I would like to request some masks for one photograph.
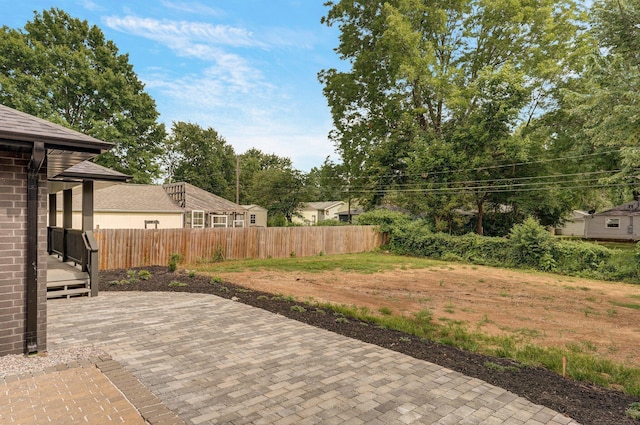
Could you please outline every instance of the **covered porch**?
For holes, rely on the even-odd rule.
[[[126,181],[132,177],[87,161],[84,161],[64,171],[48,181],[48,206],[47,251],[49,255],[47,262],[47,299],[76,296],[97,296],[99,283],[98,258],[98,245],[93,235],[94,221],[94,188],[98,185],[102,186]],[[72,196],[74,188],[81,188],[82,206],[81,223],[80,228],[73,228]],[[62,191],[62,222],[58,224],[58,195]]]

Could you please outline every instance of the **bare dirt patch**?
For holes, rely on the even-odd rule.
[[[532,273],[486,267],[453,264],[423,269],[395,270],[368,275],[353,273],[331,272],[314,273],[248,272],[218,274],[226,281],[264,292],[292,295],[298,299],[368,307],[374,312],[385,306],[394,313],[409,315],[427,309],[432,312],[435,319],[441,321],[451,320],[464,322],[471,331],[475,330],[490,335],[511,335],[523,342],[529,341],[537,345],[576,348],[628,366],[640,367],[640,286],[618,283],[612,283],[539,273]]]

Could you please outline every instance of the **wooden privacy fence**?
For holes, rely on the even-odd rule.
[[[181,229],[96,229],[94,234],[99,246],[99,269],[104,270],[156,265],[167,265],[171,255],[180,254],[187,263],[210,260],[220,253],[227,259],[270,258],[284,258],[292,256],[311,256],[323,253],[328,255],[371,251],[383,245],[385,237],[370,226],[320,226],[316,227],[230,228]]]

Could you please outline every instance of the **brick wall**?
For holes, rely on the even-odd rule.
[[[26,228],[27,206],[27,168],[31,154],[0,151],[0,355],[25,353],[26,301],[26,255],[27,239]],[[42,171],[40,179],[38,234],[38,351],[46,351],[46,199],[46,171]]]

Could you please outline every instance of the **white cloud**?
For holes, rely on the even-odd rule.
[[[87,10],[95,12],[98,11],[103,11],[107,9],[92,0],[83,0],[81,3],[82,7]]]
[[[315,122],[306,103],[281,72],[296,72],[288,68],[272,67],[277,60],[264,59],[272,53],[277,57],[281,52],[269,52],[274,46],[310,49],[316,41],[313,34],[282,28],[264,28],[257,37],[249,30],[234,26],[164,19],[143,18],[130,13],[123,17],[111,16],[104,19],[105,24],[111,29],[151,40],[169,48],[176,57],[187,58],[183,63],[172,68],[148,67],[140,75],[162,114],[160,118],[170,129],[172,121],[182,121],[196,123],[204,128],[213,127],[240,153],[252,147],[292,159],[297,168],[307,171],[314,166],[319,166],[326,156],[333,154],[333,148],[327,137],[329,126]],[[177,1],[163,1],[164,7],[195,11],[198,4]],[[188,58],[197,58],[203,62],[189,61]]]
[[[213,46],[252,47],[259,47],[264,45],[260,42],[255,40],[251,32],[241,28],[224,25],[215,25],[207,23],[183,21],[161,20],[150,18],[144,18],[130,15],[123,17],[110,16],[104,18],[105,24],[112,29],[150,39],[165,45],[181,56],[191,56],[206,60],[213,50]]]
[[[195,14],[200,16],[204,15],[213,16],[219,17],[224,15],[224,12],[218,9],[213,8],[197,2],[171,1],[165,1],[167,0],[161,2],[164,7],[182,12]]]

